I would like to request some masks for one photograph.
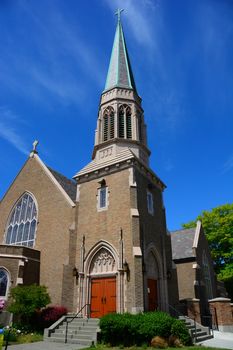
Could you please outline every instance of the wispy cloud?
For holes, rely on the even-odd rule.
[[[131,31],[135,38],[140,44],[149,48],[153,48],[155,43],[153,37],[152,26],[148,17],[150,12],[155,10],[158,5],[158,1],[144,0],[135,1],[133,0],[125,0],[123,4],[123,8],[124,8],[128,15],[126,17]],[[106,5],[110,8],[113,13],[118,8],[122,8],[122,1],[118,0],[108,1],[110,0],[105,0]]]
[[[5,37],[5,49],[0,61],[0,68],[3,73],[0,77],[1,85],[7,87],[21,95],[27,96],[35,100],[39,100],[41,104],[47,105],[52,97],[57,99],[57,104],[76,104],[81,105],[86,96],[89,94],[90,84],[101,86],[103,85],[103,70],[102,63],[96,54],[94,47],[86,41],[84,37],[79,32],[78,22],[72,24],[67,16],[65,16],[59,6],[55,7],[46,6],[47,11],[45,16],[42,12],[43,8],[38,7],[34,7],[24,0],[20,0],[16,6],[16,10],[25,17],[25,21],[29,23],[33,33],[33,38],[29,34],[27,45],[23,45],[17,46],[22,39],[21,32],[17,32],[18,39],[9,37],[11,35]],[[12,45],[13,38],[17,43]],[[25,86],[21,90],[20,86]]]
[[[229,171],[233,169],[233,153],[226,161],[223,165],[223,170],[222,172],[223,174],[228,172]]]
[[[15,114],[9,109],[5,107],[0,107],[0,137],[7,141],[8,142],[12,145],[19,151],[24,154],[28,154],[28,152],[25,141],[24,140],[17,129],[16,125],[17,125],[18,116]]]

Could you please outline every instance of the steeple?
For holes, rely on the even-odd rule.
[[[136,87],[131,67],[126,45],[122,26],[121,21],[120,14],[122,10],[118,10],[116,14],[118,15],[118,19],[113,46],[111,56],[107,77],[105,87],[105,91],[111,89],[115,87],[120,87],[132,89],[136,91]]]
[[[120,17],[121,10],[117,10],[118,19],[108,73],[105,88],[101,96],[97,124],[97,128],[95,134],[95,144],[93,154],[93,161],[100,162],[106,157],[102,154],[111,154],[112,160],[117,158],[120,152],[125,151],[130,151],[144,163],[148,166],[148,161],[150,152],[147,146],[146,126],[144,122],[143,110],[141,104],[141,98],[138,96],[128,54]]]

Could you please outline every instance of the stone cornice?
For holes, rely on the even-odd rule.
[[[109,165],[104,164],[101,168],[101,166],[97,169],[92,170],[88,171],[87,172],[77,176],[75,176],[75,178],[79,184],[95,179],[115,173],[128,168],[134,166],[142,173],[142,175],[146,176],[151,183],[162,191],[167,187],[154,172],[148,167],[144,164],[135,156],[132,157]]]
[[[97,151],[102,148],[104,148],[112,144],[128,144],[129,148],[130,146],[131,145],[136,145],[140,147],[143,151],[147,153],[148,157],[150,156],[151,152],[145,145],[140,142],[135,140],[118,138],[114,138],[94,146],[94,147],[92,155],[92,159],[94,159]]]
[[[113,100],[118,100],[122,99],[131,101],[135,102],[142,110],[141,103],[142,99],[136,94],[134,90],[125,88],[123,87],[113,87],[112,89],[104,91],[101,96],[100,101],[101,106],[103,104],[108,103]]]

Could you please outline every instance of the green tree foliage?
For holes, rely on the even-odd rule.
[[[31,285],[27,286],[17,286],[11,289],[11,297],[12,301],[7,310],[11,312],[15,315],[19,316],[22,322],[29,323],[31,317],[35,311],[39,310],[44,307],[51,302],[50,297],[45,286]]]
[[[232,285],[233,285],[233,204],[226,204],[215,208],[210,211],[204,211],[198,216],[196,220],[182,225],[185,228],[191,228],[196,226],[196,221],[201,220],[204,230],[206,237],[208,241],[214,263],[215,270],[219,279],[225,282],[226,287]],[[227,288],[233,298],[233,290],[231,291]]]

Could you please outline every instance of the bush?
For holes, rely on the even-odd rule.
[[[30,329],[31,331],[35,330],[41,332],[43,332],[44,328],[48,328],[62,316],[66,314],[67,314],[67,310],[65,307],[61,306],[50,306],[48,307],[43,309],[35,312],[31,317],[30,320]]]
[[[6,310],[14,314],[14,320],[18,322],[17,326],[24,326],[25,330],[30,331],[38,328],[32,323],[33,316],[37,311],[37,313],[51,301],[49,295],[45,286],[31,285],[27,286],[17,286],[11,289],[11,303]]]
[[[172,335],[177,337],[178,338],[179,338],[182,343],[182,344],[187,345],[191,345],[192,341],[189,333],[188,330],[183,322],[179,320],[175,320],[172,325],[171,330]]]
[[[101,339],[104,342],[113,345],[122,345],[126,346],[147,344],[149,345],[152,339],[157,336],[167,339],[172,335],[173,335],[180,339],[184,345],[188,344],[191,342],[189,334],[183,323],[162,312],[149,312],[147,313],[134,315],[126,313],[124,314],[108,314],[100,319]]]
[[[37,311],[46,306],[51,301],[49,295],[45,286],[31,285],[27,286],[17,286],[11,289],[11,298],[13,299],[12,303],[8,306],[7,310],[15,315],[19,316],[21,322],[27,325],[31,324],[30,323],[30,319],[37,309]]]
[[[66,314],[67,314],[67,310],[65,307],[61,306],[50,306],[52,307],[48,307],[42,310],[41,314],[40,318],[41,317],[42,326],[43,328],[47,328],[49,327],[61,317]]]

